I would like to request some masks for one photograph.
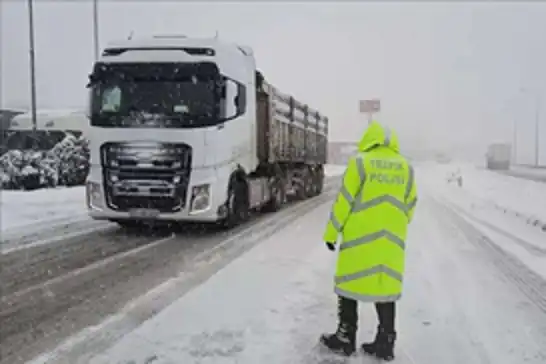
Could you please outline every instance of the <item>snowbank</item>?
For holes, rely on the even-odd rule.
[[[540,182],[546,182],[546,168],[535,168],[520,166],[512,166],[506,173],[513,176],[533,180]]]
[[[85,188],[81,186],[75,187],[63,187],[30,191],[1,191],[0,198],[0,228],[2,234],[13,233],[18,230],[25,231],[29,229],[37,229],[41,226],[47,227],[49,224],[67,222],[85,219],[87,215],[85,200]]]
[[[432,165],[422,170],[421,180],[438,193],[456,203],[491,208],[503,213],[509,214],[518,219],[540,228],[546,225],[546,184],[539,182],[513,177],[467,164],[439,165]],[[463,184],[460,189],[456,184],[447,183],[448,177],[455,172],[461,175]]]
[[[436,198],[450,206],[459,214],[497,245],[517,258],[537,274],[546,278],[546,267],[543,262],[546,257],[546,184],[509,176],[470,165],[430,165],[426,168],[422,168],[419,173],[419,179],[429,191],[433,191]],[[462,185],[458,186],[455,179],[450,183],[448,181],[452,175],[461,175]]]

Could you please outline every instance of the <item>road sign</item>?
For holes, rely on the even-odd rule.
[[[360,112],[361,113],[365,113],[367,114],[380,112],[380,100],[378,99],[373,99],[369,100],[360,100],[359,104]]]

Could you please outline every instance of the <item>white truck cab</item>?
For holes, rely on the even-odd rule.
[[[230,219],[241,213],[234,204],[244,204],[246,209],[258,207],[271,201],[271,173],[256,173],[260,168],[256,100],[256,68],[252,49],[214,39],[200,39],[181,36],[153,36],[149,38],[124,40],[108,44],[93,69],[88,86],[90,91],[89,106],[91,168],[87,185],[87,201],[90,216],[96,219],[107,219],[123,224],[138,220],[148,220],[215,222]]]

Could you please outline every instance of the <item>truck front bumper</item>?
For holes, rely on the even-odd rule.
[[[225,217],[227,212],[225,205],[227,198],[227,189],[230,172],[229,166],[221,168],[214,168],[192,169],[185,206],[175,212],[160,212],[144,209],[129,211],[117,211],[109,208],[106,202],[102,172],[99,165],[95,168],[92,167],[88,178],[86,191],[88,212],[89,216],[96,220],[152,220],[164,222],[216,222]]]

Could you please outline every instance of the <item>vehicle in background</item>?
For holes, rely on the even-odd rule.
[[[451,158],[447,153],[443,152],[437,152],[435,156],[436,161],[439,163],[443,164],[447,164],[451,163],[452,159]]]
[[[37,110],[36,121],[36,133],[33,129],[33,125],[32,114],[29,112],[18,114],[11,119],[9,127],[5,133],[3,143],[6,150],[30,150],[36,144],[37,150],[48,150],[64,139],[69,133],[77,137],[83,135],[88,127],[88,120],[84,111],[68,110]]]
[[[496,143],[488,146],[486,157],[486,165],[487,169],[494,170],[507,170],[510,168],[511,154],[511,145],[507,143]]]
[[[26,112],[26,110],[16,109],[9,108],[11,109],[3,108],[5,109],[0,109],[0,155],[4,153],[8,150],[5,143],[7,138],[11,135],[10,131],[11,120],[16,116],[22,114]]]
[[[201,39],[167,35],[139,39],[135,38],[111,43],[105,48],[100,59],[95,63],[88,86],[90,93],[89,109],[91,168],[87,185],[87,202],[91,218],[115,221],[125,227],[148,221],[175,222],[212,222],[232,227],[247,219],[252,211],[277,211],[286,201],[290,194],[302,199],[320,194],[323,188],[327,148],[328,119],[315,110],[271,85],[256,68],[252,49],[216,39]]]

